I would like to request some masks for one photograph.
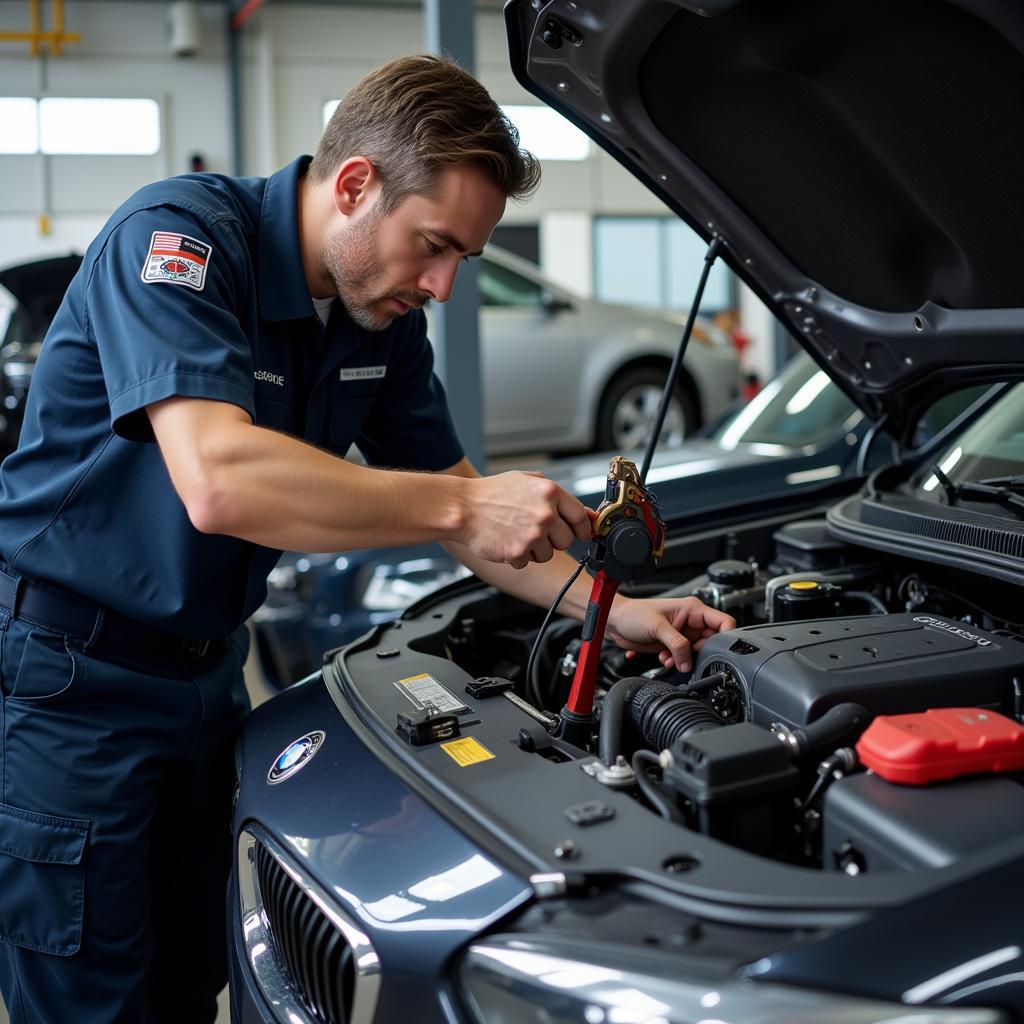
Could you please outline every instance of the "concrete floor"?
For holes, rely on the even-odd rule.
[[[264,680],[255,657],[251,655],[245,667],[246,684],[254,707],[262,703],[274,693]],[[221,994],[218,1001],[219,1009],[216,1024],[229,1024],[229,1005],[227,988]],[[9,1019],[1,997],[0,1000],[0,1024],[9,1024]]]

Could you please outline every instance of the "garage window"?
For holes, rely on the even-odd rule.
[[[152,155],[160,151],[160,109],[156,100],[144,98],[51,98],[9,97],[0,99],[0,154],[31,154],[38,153],[58,155],[90,154],[103,155]]]
[[[594,224],[594,296],[603,301],[645,305],[678,310],[687,310],[694,296],[703,265],[707,244],[683,222],[669,217],[595,217]],[[735,304],[736,285],[731,272],[720,259],[711,271],[701,308],[705,314],[731,309]]]

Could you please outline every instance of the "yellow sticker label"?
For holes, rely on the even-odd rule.
[[[467,737],[441,744],[441,748],[461,767],[464,767],[491,759],[496,756],[473,738]]]

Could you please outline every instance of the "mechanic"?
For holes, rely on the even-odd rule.
[[[36,367],[20,445],[0,470],[0,603],[3,761],[0,800],[0,981],[12,1022],[214,1021],[216,995],[226,982],[225,883],[230,863],[231,741],[248,706],[241,674],[249,640],[244,622],[265,598],[265,580],[283,548],[318,552],[441,540],[480,577],[539,604],[548,605],[574,566],[562,549],[592,533],[587,511],[577,499],[537,473],[478,476],[459,446],[433,366],[421,306],[448,299],[460,261],[480,253],[510,198],[525,198],[539,181],[539,167],[484,89],[450,61],[424,56],[399,59],[373,72],[346,95],[326,129],[314,159],[303,157],[267,179],[188,174],[143,188],[117,210],[89,248],[48,334]],[[693,600],[617,599],[608,631],[619,643],[686,668],[700,640],[735,622]],[[562,608],[581,618],[590,586],[579,580]],[[355,442],[370,466],[341,459]]]

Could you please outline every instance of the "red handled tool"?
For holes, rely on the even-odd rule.
[[[561,715],[560,735],[573,740],[585,740],[594,721],[593,710],[596,678],[607,621],[616,592],[621,582],[634,581],[653,572],[664,552],[665,530],[655,498],[642,482],[635,464],[619,455],[610,460],[605,497],[598,509],[587,564],[596,573],[583,625],[582,642],[570,695]]]

